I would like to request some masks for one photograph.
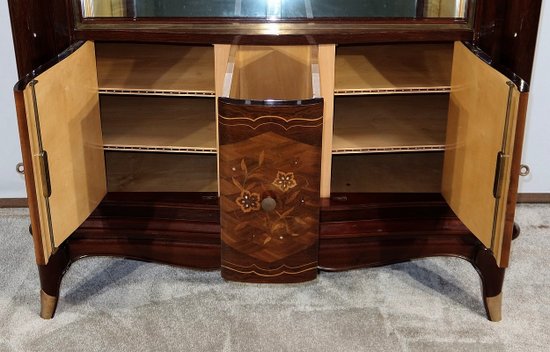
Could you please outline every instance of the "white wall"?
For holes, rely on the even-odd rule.
[[[548,65],[550,62],[550,1],[544,0],[542,6],[540,24],[535,57],[534,69],[531,84],[530,97],[528,109],[526,132],[522,163],[529,165],[531,169],[531,174],[527,177],[520,178],[520,193],[550,193],[550,66]]]
[[[14,50],[11,32],[10,22],[7,1],[0,1],[0,198],[22,198],[26,196],[23,176],[15,172],[16,164],[21,161],[21,155],[19,143],[15,109],[13,94],[13,87],[17,80],[17,75]]]

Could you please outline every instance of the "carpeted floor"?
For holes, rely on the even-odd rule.
[[[514,242],[511,265],[505,281],[503,322],[493,324],[486,319],[481,299],[478,275],[467,261],[451,258],[435,258],[385,267],[340,273],[322,273],[317,281],[298,285],[250,285],[223,282],[218,272],[205,273],[153,264],[106,258],[83,259],[72,266],[63,280],[61,297],[55,319],[48,321],[39,318],[39,284],[28,227],[28,212],[24,209],[0,209],[0,351],[229,351],[233,352],[260,351],[550,351],[550,255],[550,205],[520,205],[517,220],[522,227],[522,235]]]

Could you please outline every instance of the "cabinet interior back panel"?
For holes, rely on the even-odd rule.
[[[336,97],[335,102],[334,132],[333,141],[333,153],[357,153],[431,150],[445,150],[445,136],[449,99],[448,94],[436,94],[416,95],[361,96]]]
[[[102,95],[101,100],[101,114],[104,145],[106,150],[128,150],[209,153],[216,153],[216,135],[215,102],[214,98],[209,99],[190,97],[146,97],[134,96]]]
[[[116,152],[106,152],[107,186],[109,192],[217,192],[217,159],[215,155],[160,153]]]
[[[343,46],[337,48],[335,68],[335,94],[339,95],[362,94],[375,94],[427,92],[436,91],[450,91],[450,81],[452,64],[453,48],[452,44],[446,43],[444,44],[389,44],[377,45]]]
[[[204,46],[144,44],[112,43],[97,43],[96,48],[98,79],[100,92],[127,94],[185,95],[210,96],[215,96],[214,69],[214,52],[212,46]]]
[[[332,166],[331,192],[374,192],[394,192],[413,193],[417,192],[436,193],[441,193],[441,182],[443,159],[443,152],[425,152],[423,153],[396,153],[340,155],[334,156]]]
[[[312,77],[312,63],[316,48],[312,46],[253,46],[243,45],[237,47],[233,58],[234,68],[232,77],[230,97],[237,99],[265,100],[270,99],[293,100],[313,98]]]

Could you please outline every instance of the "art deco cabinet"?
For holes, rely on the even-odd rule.
[[[394,263],[430,256],[458,256],[471,262],[481,276],[484,300],[490,320],[499,320],[505,267],[509,264],[515,203],[527,97],[527,83],[512,71],[531,63],[529,55],[520,63],[508,60],[500,41],[513,24],[489,33],[486,26],[507,16],[508,12],[495,13],[492,2],[432,1],[387,1],[380,7],[352,1],[337,8],[327,2],[278,2],[279,8],[261,0],[252,5],[233,1],[221,2],[218,9],[191,3],[183,10],[176,2],[114,1],[57,2],[51,16],[64,28],[58,35],[71,46],[17,83],[15,91],[35,250],[40,274],[42,318],[54,316],[62,275],[73,261],[85,256],[103,255],[145,260],[200,269],[220,269],[224,279],[248,282],[302,282],[315,279],[321,270],[347,270]],[[16,48],[22,47],[20,4],[10,3]],[[523,41],[534,41],[533,33],[515,32]],[[530,4],[526,16],[538,13],[537,4]],[[20,69],[30,59],[19,52]],[[510,0],[508,10],[521,6]]]

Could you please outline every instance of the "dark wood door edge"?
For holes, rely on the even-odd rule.
[[[517,202],[520,203],[550,203],[550,193],[522,193],[518,194]]]
[[[26,208],[28,207],[28,203],[27,198],[0,198],[0,208]]]

